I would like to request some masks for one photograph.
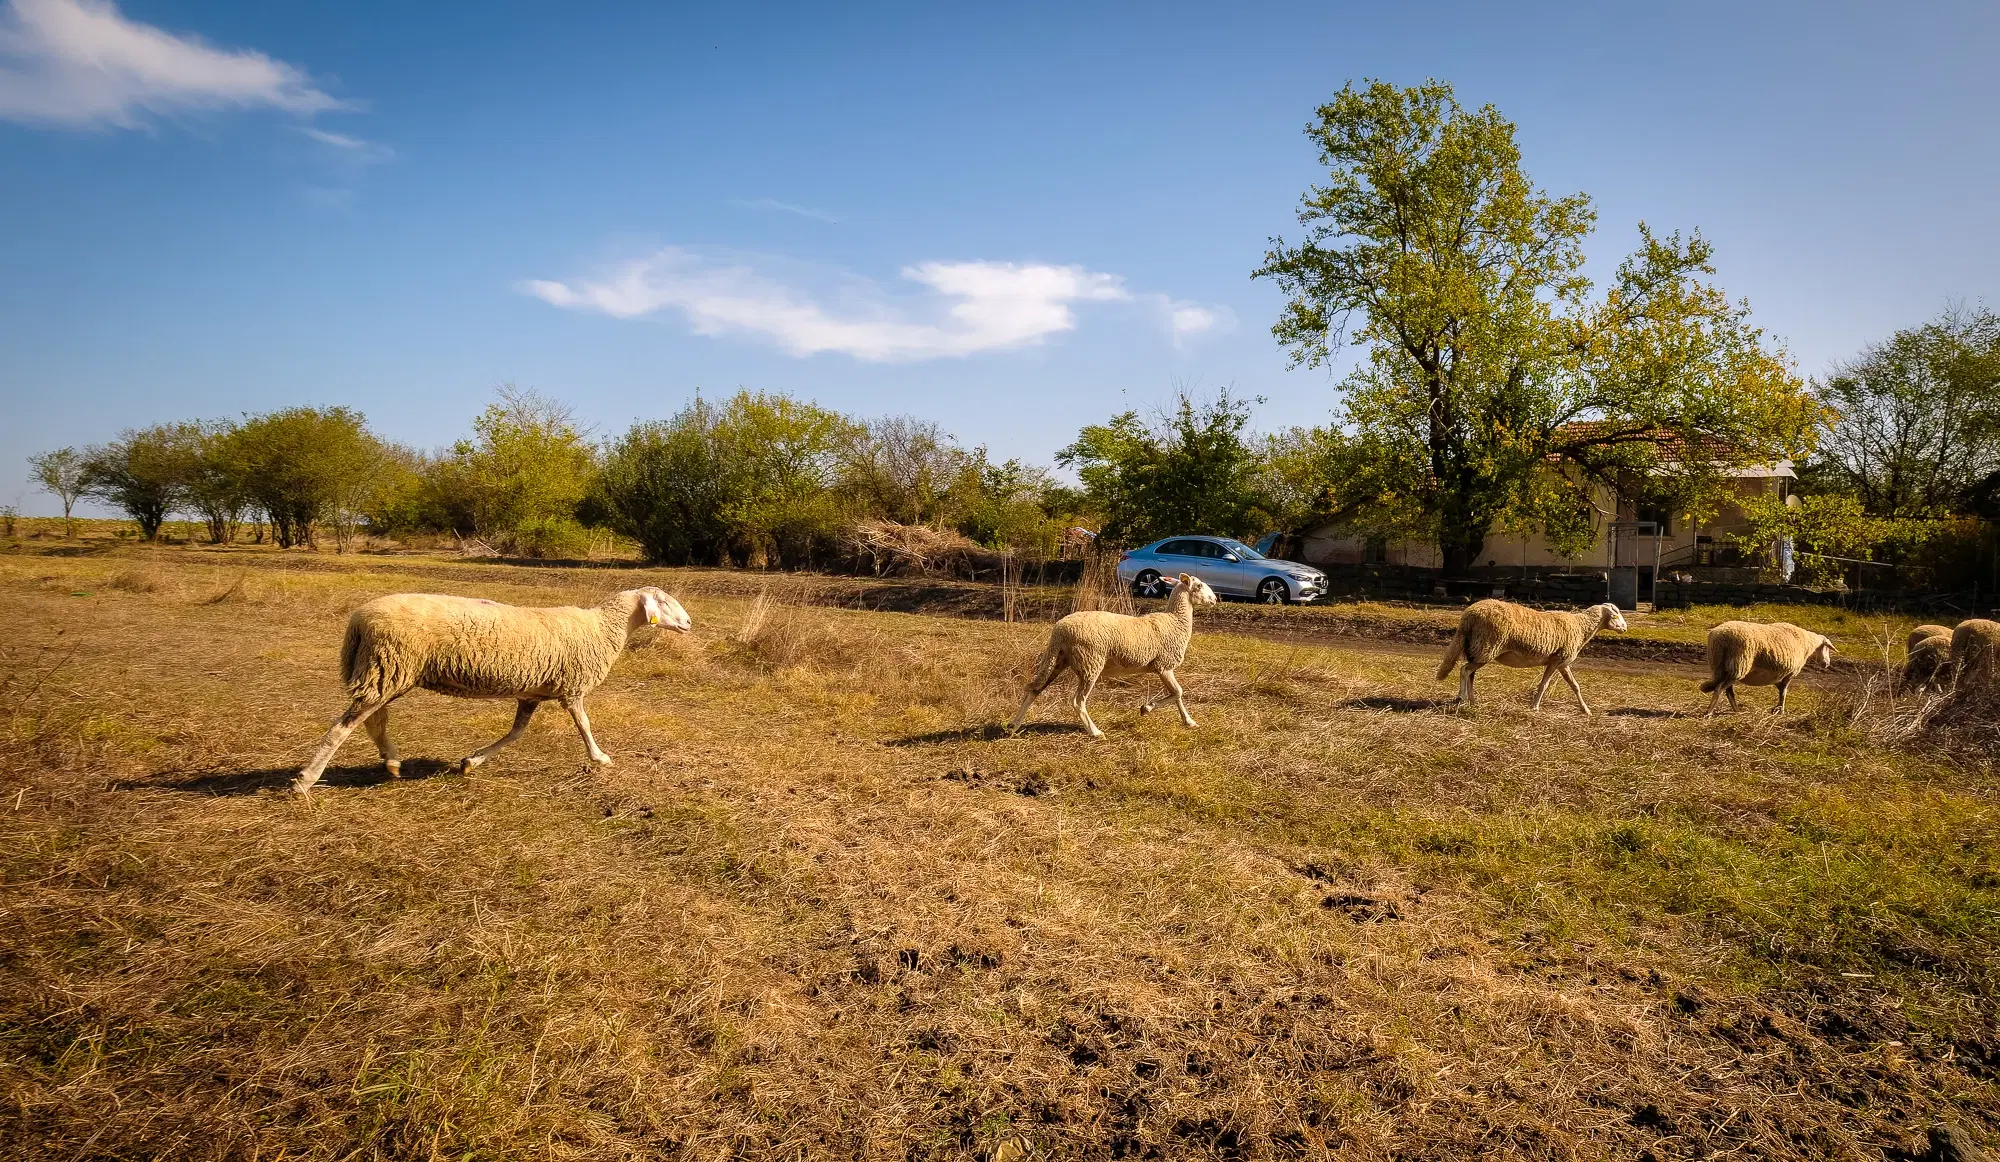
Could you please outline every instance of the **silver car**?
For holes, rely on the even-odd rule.
[[[1183,536],[1164,539],[1123,554],[1117,568],[1117,577],[1138,596],[1162,597],[1169,591],[1161,579],[1185,572],[1204,581],[1221,596],[1244,598],[1272,604],[1312,601],[1327,592],[1325,574],[1305,564],[1265,557],[1251,547],[1233,539],[1203,536]]]

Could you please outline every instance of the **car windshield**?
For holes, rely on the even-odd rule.
[[[1243,560],[1259,560],[1266,559],[1263,554],[1248,546],[1233,540],[1222,540],[1221,543],[1226,550],[1236,553]]]

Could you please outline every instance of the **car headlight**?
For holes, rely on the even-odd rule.
[[[1288,576],[1295,580],[1302,581],[1311,581],[1319,579],[1319,574],[1306,571],[1289,571]]]

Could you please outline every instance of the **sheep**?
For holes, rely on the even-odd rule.
[[[2000,660],[2000,622],[1975,618],[1960,622],[1952,632],[1950,654],[1951,663],[1956,670],[1961,687],[1970,687],[1991,682],[1994,677],[1996,660]]]
[[[1707,658],[1712,678],[1700,685],[1700,691],[1711,694],[1710,717],[1717,713],[1721,699],[1726,695],[1733,712],[1736,708],[1735,685],[1774,685],[1779,695],[1771,714],[1784,712],[1789,684],[1816,658],[1826,669],[1831,667],[1834,647],[1829,638],[1789,623],[1757,623],[1731,620],[1712,627],[1707,636]]]
[[[291,785],[299,794],[309,791],[353,728],[364,723],[391,777],[400,774],[400,760],[388,734],[389,704],[414,688],[460,697],[513,700],[518,704],[513,726],[505,736],[459,760],[459,773],[468,772],[524,733],[538,704],[555,699],[570,713],[593,764],[611,763],[592,735],[583,700],[605,679],[636,628],[652,625],[687,633],[692,623],[682,606],[662,589],[647,587],[616,593],[595,608],[521,608],[475,598],[427,594],[402,594],[377,598],[356,609],[349,619],[341,655],[341,676],[352,701]]]
[[[1911,630],[1907,639],[1906,661],[1901,674],[1903,684],[1908,688],[1927,689],[1944,685],[1952,674],[1951,656],[1952,632],[1948,627],[1933,625],[1920,625]]]
[[[1078,611],[1058,620],[1009,729],[1018,733],[1035,699],[1067,668],[1077,675],[1073,698],[1080,720],[1092,739],[1105,737],[1088,713],[1086,701],[1101,675],[1122,676],[1150,672],[1158,675],[1165,690],[1140,708],[1143,715],[1172,695],[1186,728],[1196,727],[1174,672],[1185,658],[1193,630],[1193,605],[1217,603],[1215,592],[1203,581],[1184,573],[1168,582],[1172,589],[1166,610],[1137,617],[1103,611]]]
[[[1542,666],[1545,670],[1532,698],[1531,709],[1539,709],[1552,678],[1559,673],[1572,688],[1585,715],[1592,713],[1570,668],[1576,657],[1602,627],[1624,632],[1629,626],[1616,606],[1606,602],[1578,612],[1543,611],[1496,599],[1476,601],[1464,611],[1435,677],[1439,681],[1448,680],[1454,668],[1463,660],[1457,703],[1470,709],[1474,704],[1474,675],[1478,669],[1492,662],[1512,667]]]

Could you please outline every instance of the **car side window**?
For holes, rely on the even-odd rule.
[[[1156,552],[1161,555],[1189,556],[1198,554],[1190,551],[1190,543],[1185,541],[1169,541],[1159,547]]]
[[[1213,559],[1223,559],[1226,555],[1226,550],[1221,546],[1213,542],[1198,542],[1202,556]]]

